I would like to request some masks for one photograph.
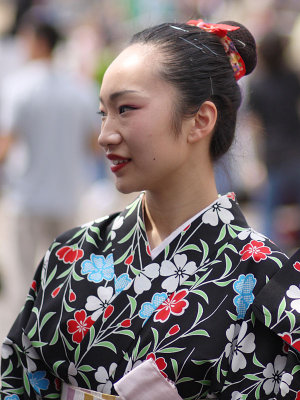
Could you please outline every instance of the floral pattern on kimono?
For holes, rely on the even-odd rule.
[[[65,233],[54,241],[36,272],[26,303],[4,342],[2,350],[2,398],[6,400],[52,398],[60,398],[61,382],[109,394],[116,394],[112,385],[133,368],[152,357],[163,376],[173,381],[182,399],[202,399],[212,392],[220,399],[300,399],[299,327],[300,299],[299,276],[300,255],[292,262],[269,240],[249,227],[232,193],[221,197],[184,228],[156,257],[152,259],[143,219],[143,193],[123,211],[97,220]]]

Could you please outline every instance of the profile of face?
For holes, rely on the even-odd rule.
[[[111,169],[115,176],[116,188],[123,193],[127,193],[144,190],[157,191],[165,189],[171,185],[176,185],[187,176],[190,166],[187,162],[189,158],[190,148],[188,136],[194,122],[192,118],[182,118],[181,131],[176,135],[173,122],[174,112],[179,96],[177,89],[172,85],[161,78],[159,74],[160,61],[163,56],[157,48],[151,45],[133,44],[124,50],[113,62],[106,71],[100,91],[100,113],[102,117],[101,132],[99,138],[99,143],[105,150],[107,156],[111,163]]]

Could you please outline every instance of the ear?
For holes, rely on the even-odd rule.
[[[215,127],[216,122],[217,118],[217,109],[214,103],[210,101],[205,101],[201,106],[197,112],[193,117],[192,126],[189,133],[187,138],[189,143],[194,143],[206,137],[210,137]]]

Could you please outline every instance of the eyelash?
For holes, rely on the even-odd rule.
[[[126,112],[126,111],[135,110],[136,108],[131,106],[123,105],[121,106],[120,106],[118,110],[120,115],[121,114],[122,114]],[[107,115],[104,111],[100,110],[96,113],[102,118],[107,116]]]
[[[101,111],[97,111],[97,114],[100,115],[101,119],[102,118],[106,116],[106,113],[105,112],[100,110]]]
[[[119,113],[122,114],[127,111],[134,110],[135,108],[131,106],[125,105],[123,105],[119,107]]]

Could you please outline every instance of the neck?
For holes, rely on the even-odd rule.
[[[145,221],[149,244],[151,248],[154,248],[177,228],[185,222],[217,199],[218,194],[213,173],[211,169],[209,176],[205,174],[201,183],[201,177],[197,177],[197,181],[190,183],[186,180],[186,184],[166,188],[156,192],[150,191],[146,191],[145,200]]]

